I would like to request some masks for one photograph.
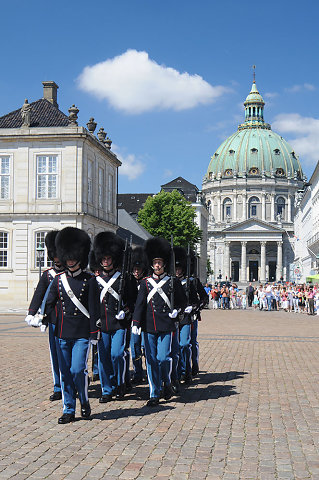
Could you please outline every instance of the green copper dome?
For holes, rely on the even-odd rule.
[[[208,180],[218,177],[219,178],[251,176],[258,176],[277,177],[301,179],[303,175],[301,166],[298,158],[293,149],[282,137],[271,130],[271,126],[263,121],[263,111],[265,103],[257,88],[254,80],[251,90],[244,103],[245,109],[245,122],[239,125],[237,132],[226,139],[220,146],[212,157],[207,171],[206,178]]]

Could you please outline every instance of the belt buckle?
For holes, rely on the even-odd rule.
[[[161,287],[160,286],[157,290],[159,294],[163,293],[163,291]]]

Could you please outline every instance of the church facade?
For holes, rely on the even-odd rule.
[[[238,130],[221,144],[212,157],[203,181],[202,190],[209,211],[208,233],[208,256],[213,274],[211,281],[230,280],[239,282],[258,281],[262,282],[271,281],[288,280],[292,278],[291,266],[294,259],[294,228],[295,200],[306,182],[299,159],[291,146],[279,135],[272,131],[271,126],[264,121],[264,101],[258,90],[254,79],[251,90],[244,103],[245,109],[244,122],[238,126]]]

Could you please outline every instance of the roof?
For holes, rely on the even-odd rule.
[[[31,103],[30,102],[31,112],[31,123],[30,127],[54,127],[69,126],[69,118],[49,101],[43,98]],[[22,124],[21,108],[0,117],[0,128],[20,128]]]
[[[175,190],[179,191],[186,199],[187,200],[193,203],[195,203],[197,198],[197,195],[199,191],[198,187],[196,185],[189,182],[182,177],[180,176],[175,179],[165,184],[161,185],[161,189],[168,192]]]
[[[118,194],[117,199],[117,205],[118,209],[122,209],[126,210],[129,214],[133,216],[137,216],[138,212],[144,205],[148,197],[155,195],[152,193],[127,193],[125,194]]]

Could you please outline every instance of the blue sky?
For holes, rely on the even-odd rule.
[[[49,2],[12,0],[1,7],[1,39],[0,116],[20,107],[26,97],[30,102],[42,97],[42,80],[53,80],[59,85],[58,98],[60,109],[66,113],[72,103],[79,107],[79,124],[84,125],[93,116],[98,124],[97,131],[102,125],[113,142],[113,149],[123,161],[119,179],[119,192],[157,192],[163,184],[180,175],[200,187],[211,156],[226,137],[235,132],[244,115],[243,104],[252,84],[252,65],[256,64],[256,83],[266,103],[264,113],[265,120],[294,147],[309,178],[319,157],[318,59],[319,33],[318,25],[319,1],[269,0],[263,3],[243,0],[200,0],[196,2],[187,0],[125,0],[92,2],[75,0]]]

